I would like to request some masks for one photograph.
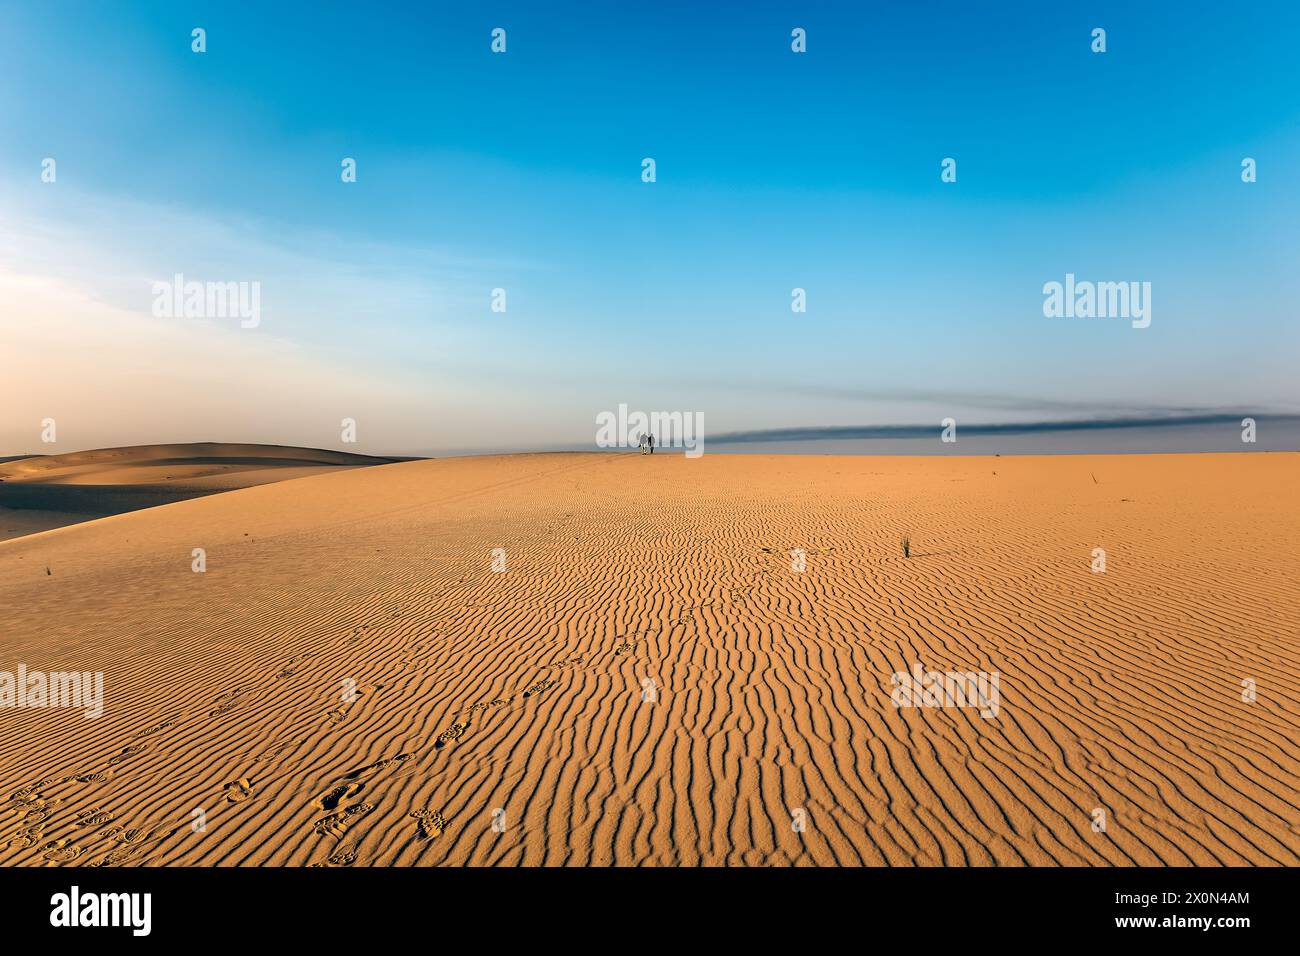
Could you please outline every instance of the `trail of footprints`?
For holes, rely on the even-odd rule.
[[[21,814],[18,827],[0,849],[37,847],[61,799],[46,799],[43,789],[72,781],[89,787],[112,780],[114,769],[151,750],[151,744],[143,740],[179,726],[187,713],[170,716],[138,732],[133,741],[107,760],[108,770],[94,770],[48,778],[20,788],[8,797],[9,809]],[[349,803],[365,788],[367,778],[414,758],[414,754],[402,753],[348,773],[341,782],[311,801],[312,808],[327,814],[312,823],[313,833],[341,841],[325,861],[312,866],[350,866],[358,859],[354,845],[345,841],[351,827],[378,808],[370,802]],[[113,813],[93,807],[76,812],[74,827],[95,832],[100,841],[114,844],[106,854],[82,864],[91,867],[122,864],[138,854],[146,844],[166,838],[189,824],[180,821],[167,828],[165,823],[155,822],[136,827],[113,825]],[[513,703],[513,695],[475,703],[454,714],[465,716],[435,737],[434,748],[439,751],[460,740],[470,728],[472,715]],[[259,688],[237,687],[220,693],[206,712],[209,718],[220,718],[258,696]],[[47,841],[39,849],[42,859],[51,864],[74,863],[87,849],[66,837]],[[412,812],[419,840],[439,837],[448,827],[443,812],[425,808]],[[253,781],[246,776],[225,785],[220,793],[226,802],[241,803],[253,797]],[[642,640],[662,632],[663,628],[646,628],[624,636],[614,648],[615,658],[634,652]],[[285,680],[295,676],[309,655],[290,656],[272,679]],[[558,680],[548,678],[534,682],[519,693],[520,699],[529,701],[557,685]],[[297,745],[297,741],[282,741],[266,749],[254,761],[265,762],[277,759]],[[688,625],[693,614],[721,603],[719,599],[686,608],[666,626]],[[742,604],[750,598],[757,582],[728,588],[728,600]],[[552,669],[577,668],[585,663],[581,655],[544,665]],[[353,644],[371,635],[369,625],[357,625],[346,639]],[[326,717],[336,725],[346,717],[347,707],[331,710]],[[828,554],[832,548],[816,548],[808,553]],[[754,575],[761,578],[769,573],[766,567]],[[773,549],[762,547],[763,553],[774,554]]]
[[[138,732],[130,743],[107,760],[107,768],[47,778],[16,790],[9,798],[10,809],[23,813],[18,827],[0,848],[28,849],[39,844],[60,799],[46,800],[42,789],[70,782],[91,786],[112,780],[116,768],[150,751],[152,745],[144,740],[181,725],[185,718],[201,712],[202,706],[164,719]],[[111,813],[94,807],[78,812],[73,825],[82,830],[97,830],[96,836],[116,846],[99,858],[84,862],[86,866],[116,865],[127,861],[150,842],[161,840],[188,826],[190,821],[176,822],[168,829],[166,823],[154,822],[141,827],[107,826],[114,819]],[[328,809],[335,811],[313,825],[319,833],[341,837],[357,818],[374,810],[371,804],[358,804],[336,809],[344,798],[362,787],[355,783],[334,798]],[[207,717],[219,719],[259,696],[266,688],[240,686],[221,692],[207,708]],[[47,842],[38,849],[48,863],[70,863],[80,858],[87,848],[67,837]],[[247,776],[224,785],[220,795],[225,802],[240,803],[253,797],[253,781]],[[271,679],[284,680],[296,675],[304,662],[313,655],[292,655]],[[256,758],[256,762],[271,762],[297,746],[298,740],[275,743]],[[409,759],[411,755],[402,754],[348,775],[354,777]],[[330,865],[347,865],[347,854],[337,852],[330,857]],[[327,715],[335,724],[343,719],[348,708],[337,708]],[[370,629],[364,625],[353,629],[352,641]]]
[[[319,836],[334,838],[341,841],[346,837],[350,828],[377,808],[376,804],[365,802],[349,803],[351,799],[361,793],[372,779],[392,768],[401,768],[415,758],[415,754],[403,752],[345,774],[336,785],[311,801],[311,808],[327,813],[324,817],[313,822],[312,827],[314,833]],[[345,854],[337,849],[328,859],[326,865],[336,866],[349,865],[356,860],[355,850]]]
[[[18,830],[2,847],[24,849],[37,846],[41,841],[58,805],[63,802],[61,798],[47,798],[42,792],[44,788],[71,782],[92,785],[109,779],[111,774],[95,772],[46,778],[37,783],[21,787],[8,797],[9,809],[21,814]],[[72,825],[77,829],[98,831],[91,839],[112,844],[112,848],[102,857],[88,861],[84,865],[94,867],[126,862],[154,837],[161,824],[151,824],[141,827],[110,826],[115,819],[112,812],[94,806],[76,812]],[[43,860],[51,865],[76,862],[88,848],[69,837],[47,840],[38,850]],[[164,835],[173,833],[182,826],[178,824]]]
[[[118,769],[152,750],[152,744],[147,739],[179,726],[185,717],[199,712],[201,707],[190,711],[168,717],[139,731],[130,742],[106,760],[106,769],[71,773],[47,778],[19,788],[8,799],[9,809],[21,814],[18,826],[0,848],[28,849],[39,844],[47,827],[52,825],[56,806],[64,801],[60,798],[46,798],[45,789],[67,783],[93,786],[111,781]],[[147,842],[167,837],[186,826],[188,822],[174,822],[169,830],[165,822],[152,822],[139,827],[109,826],[115,815],[96,806],[77,812],[71,824],[77,829],[94,831],[100,842],[109,841],[116,846],[103,856],[83,863],[91,867],[124,863],[139,852]],[[46,862],[56,864],[77,861],[87,849],[70,836],[45,842],[38,851]],[[219,718],[251,699],[251,688],[238,687],[219,694],[207,711],[208,718]],[[229,802],[241,802],[251,797],[253,790],[250,779],[245,777],[224,786],[222,796]],[[293,657],[275,677],[291,677],[305,657]],[[274,749],[274,756],[293,746],[292,742],[285,742]],[[265,753],[261,759],[271,759]]]
[[[40,843],[54,822],[55,808],[63,798],[46,798],[45,789],[68,783],[93,786],[111,781],[118,770],[153,749],[148,739],[172,729],[205,711],[209,719],[221,719],[237,708],[256,699],[267,688],[242,686],[221,692],[211,703],[174,714],[138,731],[130,741],[106,761],[106,769],[70,773],[47,778],[19,788],[8,797],[8,809],[19,814],[18,824],[6,840],[0,837],[0,849],[29,849],[36,846],[44,861],[53,864],[77,861],[89,849],[69,836]],[[90,843],[107,841],[114,846],[106,854],[81,864],[90,867],[121,864],[139,853],[146,844],[165,838],[188,826],[190,821],[153,821],[141,826],[110,825],[115,817],[111,812],[92,807],[77,812],[71,824],[80,831],[95,831]],[[251,798],[254,791],[251,779],[246,776],[223,786],[220,796],[225,802],[240,803]],[[291,655],[270,680],[284,680],[296,675],[310,654]],[[263,752],[255,761],[272,761],[296,746],[297,741],[282,741]],[[333,832],[344,832],[347,820],[320,821],[321,828]],[[345,818],[355,817],[374,808],[363,805],[342,811]],[[363,626],[353,630],[354,638],[369,628]],[[346,709],[332,716],[342,719]]]
[[[453,716],[462,717],[437,735],[434,742],[434,750],[442,750],[460,740],[471,727],[471,719],[475,714],[508,705],[513,701],[512,695],[485,701],[480,701],[454,712]],[[417,821],[417,837],[422,840],[433,839],[445,831],[447,823],[441,811],[422,809],[409,814]],[[356,809],[367,813],[374,808],[366,803],[333,814],[318,823],[317,833],[343,838],[349,821],[346,816]],[[615,658],[632,653],[643,638],[662,632],[663,628],[646,628],[624,636],[614,648]],[[340,786],[314,801],[317,809],[328,809],[357,791]],[[721,599],[687,607],[667,627],[688,625],[695,613],[721,603]],[[534,698],[558,684],[556,679],[542,679],[525,688],[518,696],[522,699]],[[751,594],[757,583],[750,584],[728,589],[728,599],[743,603]],[[581,655],[542,665],[554,669],[581,667],[585,662]],[[346,861],[340,862],[332,855],[324,865],[348,865],[356,858],[354,853]],[[765,568],[755,573],[757,578],[765,576],[770,572]],[[829,553],[831,548],[817,548],[817,553]]]

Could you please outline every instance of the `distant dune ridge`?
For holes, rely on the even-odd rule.
[[[325,473],[339,469],[389,463],[395,460],[325,450],[271,445],[224,443],[185,443],[104,449],[47,456],[27,456],[0,462],[0,540],[101,517],[250,486]]]
[[[354,468],[189,500],[0,543],[0,605],[6,609],[3,670],[103,672],[103,716],[34,706],[0,712],[0,865],[866,864],[1300,864],[1300,520],[1300,454],[955,458],[639,455],[632,453],[481,457]],[[113,473],[120,460],[25,468],[49,485]],[[930,672],[969,682],[971,706],[932,706]],[[906,707],[897,703],[898,674],[911,683]],[[206,572],[192,570],[192,549],[206,550]]]

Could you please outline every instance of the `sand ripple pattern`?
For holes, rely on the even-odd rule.
[[[972,865],[1300,865],[1300,511],[1295,502],[1300,455],[1006,458],[673,457],[606,454],[525,456],[401,463],[235,491],[0,543],[3,669],[104,671],[107,703],[98,720],[67,710],[0,709],[0,865]],[[969,709],[895,709],[889,676],[919,663],[930,669],[1000,673],[1000,714],[990,720]],[[207,549],[208,572],[191,571],[191,548]],[[1091,573],[1092,549],[1106,549],[1107,573]],[[506,571],[493,572],[494,548],[504,548]]]

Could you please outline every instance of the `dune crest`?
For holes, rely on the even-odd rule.
[[[340,469],[391,463],[394,459],[288,446],[229,443],[181,443],[102,449],[47,456],[24,456],[0,462],[0,540],[73,524],[87,520],[251,486],[328,473]]]

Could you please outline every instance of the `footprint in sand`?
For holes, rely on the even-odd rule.
[[[64,783],[74,779],[74,775],[66,774],[61,776],[46,778],[36,784],[35,787],[38,791],[47,787]]]
[[[325,862],[318,862],[310,864],[311,867],[344,867],[353,865],[358,858],[358,851],[350,844],[345,843],[334,850],[327,858]]]
[[[484,702],[477,702],[464,710],[456,712],[458,714],[465,713],[463,714],[471,715],[480,710],[485,710],[489,708],[508,704],[512,698],[506,697]]]
[[[36,802],[40,797],[35,786],[24,786],[13,792],[9,798],[9,802],[21,805]]]
[[[317,822],[314,826],[314,832],[321,836],[331,836],[341,839],[345,834],[348,826],[346,812],[339,812],[330,815]]]
[[[40,822],[19,830],[7,845],[23,849],[32,847],[40,840],[41,832],[45,826],[44,822]]]
[[[434,839],[439,836],[445,831],[447,824],[441,811],[431,811],[427,809],[421,809],[411,813],[410,816],[417,819],[417,838],[424,840]]]
[[[226,800],[230,802],[241,802],[249,798],[252,794],[252,788],[250,780],[245,777],[224,786],[223,791]]]
[[[348,828],[359,818],[370,813],[375,809],[375,805],[362,803],[352,806],[329,815],[321,820],[316,822],[313,829],[318,835],[327,836],[333,836],[340,839],[346,834]]]
[[[438,735],[434,745],[436,749],[441,749],[451,742],[453,742],[459,738],[469,726],[469,722],[456,722],[447,730]]]
[[[82,852],[81,848],[73,844],[67,839],[59,839],[46,844],[42,849],[42,856],[46,861],[56,863],[70,862],[78,858]]]
[[[366,815],[375,809],[374,804],[362,803],[346,806],[345,802],[363,790],[365,784],[357,781],[361,778],[368,778],[395,766],[400,767],[413,759],[413,754],[401,753],[395,756],[384,758],[374,763],[349,772],[342,779],[349,782],[342,783],[314,799],[310,805],[315,809],[323,811],[334,811],[314,823],[313,828],[318,835],[326,835],[341,838],[358,815]]]
[[[310,658],[311,655],[299,655],[288,658],[286,665],[276,674],[277,678],[284,679],[295,675],[301,668],[302,663]]]
[[[171,728],[176,725],[177,721],[175,718],[170,718],[139,732],[135,737],[140,738],[147,737]]]
[[[292,741],[285,741],[273,745],[255,758],[255,762],[264,762],[269,761],[279,756],[287,750],[296,746],[296,742]]]
[[[21,798],[11,797],[10,801],[13,805],[10,809],[24,814],[24,820],[31,818],[34,823],[42,820],[52,812],[51,807],[61,801],[48,801],[38,791],[21,796]]]
[[[623,638],[623,642],[615,647],[615,654],[619,655],[632,651],[644,640],[661,633],[661,628],[653,627],[639,630],[618,636]]]
[[[124,762],[142,753],[146,752],[149,748],[149,744],[135,744],[124,748],[116,755],[108,760],[109,766],[114,766]]]
[[[345,800],[362,790],[364,785],[360,783],[352,783],[338,786],[315,799],[311,805],[318,810],[327,811],[333,811]]]
[[[536,683],[524,691],[521,695],[525,698],[539,694],[555,685],[557,681],[551,680],[544,680]]]
[[[118,845],[117,849],[110,851],[110,857],[114,852],[124,856],[133,854],[151,840],[160,827],[156,825],[147,825],[139,827],[125,827],[121,825],[115,825],[98,831],[98,836],[104,841],[109,841]],[[173,828],[158,838],[162,839],[175,833],[177,828]]]
[[[248,688],[236,688],[223,693],[216,698],[216,706],[209,712],[209,716],[221,716],[239,706],[247,700]]]
[[[111,850],[102,857],[92,861],[87,861],[84,865],[89,867],[116,866],[127,862],[139,853],[139,848],[134,846],[121,846]]]
[[[404,753],[400,753],[393,757],[383,758],[371,766],[371,769],[377,772],[384,770],[393,765],[401,765],[414,758],[414,754]]]
[[[333,853],[326,859],[330,866],[349,866],[356,862],[358,855],[357,849],[349,845],[345,845]]]
[[[156,827],[152,826],[121,828],[113,828],[112,837],[117,843],[132,847],[138,847],[149,841],[155,831]]]
[[[77,812],[78,818],[75,825],[82,828],[89,827],[100,827],[112,821],[113,817],[113,813],[95,808]]]

